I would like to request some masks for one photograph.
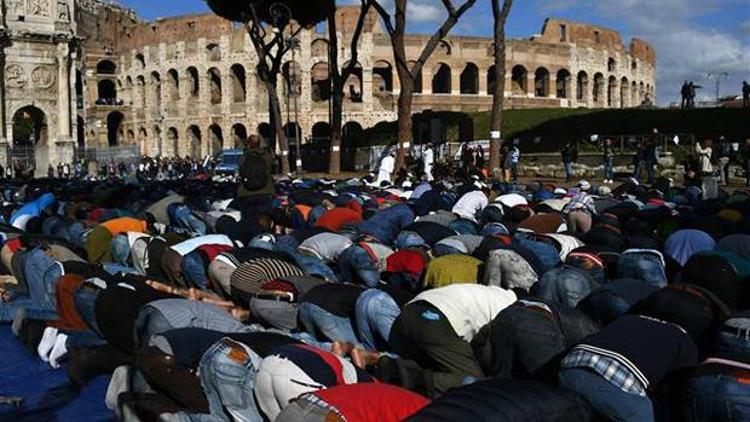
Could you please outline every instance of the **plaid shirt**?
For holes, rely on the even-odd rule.
[[[581,367],[590,368],[611,383],[627,393],[640,395],[645,397],[648,385],[648,381],[635,367],[629,362],[624,357],[605,350],[601,350],[588,345],[583,344],[577,346],[566,356],[562,362],[562,368],[572,368]]]
[[[573,197],[572,200],[563,208],[563,213],[566,214],[576,210],[582,209],[587,211],[594,215],[596,214],[595,204],[593,199],[588,193],[582,192]]]

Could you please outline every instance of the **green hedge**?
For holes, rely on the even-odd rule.
[[[541,142],[536,147],[541,150],[548,149],[554,145],[556,149],[561,141],[587,139],[593,134],[616,136],[639,135],[651,134],[655,128],[661,133],[689,134],[698,138],[707,137],[717,138],[722,135],[731,140],[738,140],[750,137],[750,109],[705,109],[683,110],[661,109],[623,109],[617,110],[587,109],[531,109],[527,110],[509,110],[504,113],[503,136],[506,140],[517,138],[527,145],[536,138],[541,138]],[[479,137],[488,137],[489,129],[490,113],[479,113],[474,116],[475,134]]]
[[[561,141],[587,139],[593,134],[616,136],[643,135],[651,134],[655,128],[661,133],[670,133],[693,135],[698,138],[707,137],[718,138],[721,134],[731,140],[740,140],[750,137],[750,109],[704,109],[684,110],[662,109],[557,109],[536,109],[508,110],[504,111],[503,132],[503,139],[520,139],[526,152],[557,150]],[[458,122],[463,118],[469,117],[473,119],[475,139],[489,139],[490,112],[470,114],[445,112],[425,112],[424,116],[430,118],[439,118],[447,124],[447,138],[452,141],[458,140]],[[380,124],[365,131],[364,138],[357,143],[363,145],[381,144],[395,142],[397,137],[397,123],[391,122]],[[538,143],[530,142],[539,137],[542,141]],[[421,115],[414,115],[417,120]]]

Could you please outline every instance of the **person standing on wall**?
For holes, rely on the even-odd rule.
[[[651,138],[653,139],[648,140],[644,146],[643,154],[643,158],[646,166],[647,172],[647,183],[650,185],[654,183],[655,179],[655,168],[658,162],[657,143],[655,138]]]
[[[573,165],[577,160],[578,153],[577,149],[574,144],[570,141],[566,141],[561,151],[562,159],[565,171],[566,178],[566,182],[569,182],[575,175],[573,169]]]
[[[511,180],[511,176],[512,160],[510,149],[508,145],[504,143],[501,148],[500,154],[501,172],[501,181],[508,184]]]
[[[745,186],[750,188],[750,138],[747,138],[741,148],[739,153],[744,172],[744,176],[746,180]]]
[[[614,183],[614,162],[615,154],[611,139],[605,139],[605,140],[602,146],[603,154],[604,176],[603,182],[606,184],[610,184]]]
[[[513,144],[510,149],[510,167],[512,180],[515,184],[518,180],[518,166],[520,161],[521,151],[520,153],[519,143],[518,139],[513,141]]]
[[[422,157],[424,169],[424,171],[427,181],[432,181],[434,178],[432,174],[434,163],[434,151],[432,143],[428,143],[422,153]]]

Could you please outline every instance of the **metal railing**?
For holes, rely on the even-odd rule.
[[[140,156],[140,153],[138,145],[126,145],[122,146],[116,146],[100,148],[77,148],[75,154],[77,160],[84,159],[88,161],[94,161],[102,163],[112,161],[117,163],[124,162],[133,162],[138,160]]]

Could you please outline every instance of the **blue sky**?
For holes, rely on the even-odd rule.
[[[602,25],[620,31],[626,43],[633,35],[653,43],[657,53],[657,88],[660,105],[679,99],[680,84],[685,79],[694,80],[708,89],[698,93],[703,97],[713,97],[715,85],[706,79],[707,71],[728,72],[729,79],[723,82],[721,95],[738,94],[743,79],[750,81],[750,1],[746,0],[515,0],[507,28],[508,34],[513,37],[527,37],[540,31],[545,17],[556,17]],[[142,18],[149,19],[209,11],[203,0],[177,0],[161,2],[150,0],[119,0],[122,4],[135,10]],[[432,32],[444,15],[440,0],[409,0],[409,32]],[[478,0],[475,6],[453,31],[457,34],[491,36],[492,22],[489,0]],[[341,0],[342,4],[358,3],[358,0]]]

